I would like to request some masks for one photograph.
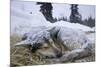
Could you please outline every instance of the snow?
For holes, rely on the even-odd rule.
[[[40,30],[44,28],[46,27],[61,26],[70,28],[75,29],[81,30],[84,31],[93,31],[93,29],[87,26],[82,25],[78,23],[72,23],[64,21],[60,21],[53,23],[48,22],[50,21],[46,21],[46,20],[42,14],[42,13],[39,12],[40,8],[40,7],[38,4],[37,6],[35,2],[24,2],[20,1],[22,2],[19,1],[15,2],[17,1],[12,1],[11,4],[11,34],[15,33],[22,34],[34,29],[36,32],[36,30]],[[54,6],[54,11],[59,12],[60,12],[64,10],[59,10],[59,8],[57,8],[57,3],[55,8]],[[53,14],[57,15],[59,18],[59,16],[63,16],[66,14],[62,14],[60,15],[56,13],[52,14],[55,15]],[[63,6],[59,7],[61,8],[65,6],[64,4]],[[40,27],[37,29],[35,28]],[[55,4],[52,5],[55,6]],[[29,13],[32,12],[32,14]],[[42,26],[43,28],[41,28]],[[67,9],[67,6],[66,7]]]
[[[34,9],[32,13],[34,14],[29,14],[29,12],[25,11],[24,12],[21,8],[21,5],[19,9],[18,6],[12,6],[15,4],[12,4],[11,11],[11,34],[14,33],[22,34],[28,31],[33,27],[40,26],[44,26],[50,23],[51,22],[46,21],[42,14],[39,12],[39,8],[40,10],[39,6],[37,6],[34,4],[33,4],[35,9]],[[15,3],[15,2],[14,1],[14,3]],[[17,8],[17,9],[16,10],[16,8]]]
[[[64,21],[59,21],[53,24],[47,26],[61,26],[70,28],[75,29],[81,30],[84,31],[92,31],[92,28],[91,28],[87,26],[82,25],[78,23],[72,23]]]

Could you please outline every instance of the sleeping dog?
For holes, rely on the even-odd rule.
[[[79,30],[72,29],[64,27],[52,27],[51,29],[43,30],[38,32],[37,34],[27,33],[23,36],[22,41],[16,44],[17,45],[30,45],[32,47],[32,51],[34,52],[38,52],[47,57],[48,57],[59,58],[53,61],[55,62],[59,62],[68,61],[74,61],[72,60],[87,56],[91,55],[92,51],[92,48],[91,43],[87,37],[86,37],[84,32]]]

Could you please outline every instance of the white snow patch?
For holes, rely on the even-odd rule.
[[[15,33],[22,34],[28,31],[34,27],[41,26],[45,26],[49,24],[51,22],[46,21],[46,20],[42,14],[42,13],[39,12],[39,8],[40,10],[39,6],[35,5],[34,6],[36,9],[35,8],[31,15],[29,12],[25,11],[24,11],[20,8],[17,7],[17,6],[15,6],[11,7],[11,34]],[[16,10],[16,7],[18,8]]]
[[[30,2],[18,2],[20,1],[16,2],[14,0],[11,4],[11,34],[15,33],[22,34],[30,30],[35,29],[37,29],[34,27],[39,27],[43,26],[41,27],[45,26],[46,27],[51,26],[51,27],[55,26],[59,26],[68,27],[74,29],[78,29],[84,31],[89,31],[94,30],[89,27],[76,23],[72,23],[64,21],[59,21],[54,23],[50,23],[48,20],[47,22],[43,15],[39,10],[40,10],[40,6],[33,2],[34,3]],[[53,4],[55,10],[58,10],[58,11],[55,12],[59,12],[63,13],[60,11],[64,11],[63,10],[59,10],[60,9],[56,8],[58,4]],[[60,8],[66,7],[67,8],[66,4],[65,4],[61,6],[60,5],[59,3]],[[56,15],[60,15],[55,13],[54,13]],[[32,11],[32,14],[29,13]]]
[[[64,21],[60,21],[56,22],[52,24],[48,25],[49,26],[61,26],[70,28],[75,29],[81,30],[84,31],[92,31],[93,29],[87,26],[77,23],[72,23]]]

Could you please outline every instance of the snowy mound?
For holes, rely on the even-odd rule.
[[[23,12],[23,11],[19,9],[20,10],[16,10],[16,9],[12,7],[11,10],[11,34],[15,33],[22,34],[28,31],[33,27],[41,26],[45,26],[49,24],[51,22],[46,21],[43,15],[38,11],[37,10],[32,13],[34,14],[30,14],[26,12]],[[37,8],[39,8],[38,5]]]
[[[77,23],[72,23],[64,21],[57,21],[59,22],[55,22],[55,23],[48,26],[61,26],[70,28],[75,29],[81,30],[84,31],[92,31],[93,29],[87,26]]]
[[[20,2],[16,3],[18,2],[14,2],[10,5],[12,5],[11,8],[11,34],[14,33],[22,34],[27,32],[32,29],[33,31],[33,29],[38,30],[34,27],[40,27],[39,31],[41,29],[43,28],[40,28],[44,26],[44,28],[47,27],[61,26],[70,28],[75,29],[81,30],[84,31],[91,31],[94,30],[89,27],[76,23],[72,23],[64,21],[60,21],[53,23],[48,22],[43,15],[39,10],[40,10],[40,6],[38,5],[35,4],[37,3],[32,3],[24,2],[24,6],[23,8],[23,3],[22,2],[18,3]],[[31,5],[26,5],[29,4]],[[54,9],[56,8],[55,6]],[[54,7],[54,4],[53,5]],[[35,9],[32,9],[33,8]],[[33,13],[30,13],[31,12]]]

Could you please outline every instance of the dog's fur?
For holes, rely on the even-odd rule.
[[[37,50],[39,52],[43,55],[45,56],[56,57],[61,57],[58,59],[54,60],[54,62],[58,62],[69,61],[74,61],[72,60],[87,56],[91,55],[92,51],[92,47],[90,42],[86,36],[85,36],[84,32],[78,30],[74,30],[69,28],[61,27],[54,27],[51,29],[42,31],[41,33],[41,31],[36,34],[32,34],[32,36],[27,36],[30,35],[30,34],[24,36],[23,40],[29,42],[27,43],[26,44],[27,44],[31,45],[33,49],[33,50]],[[46,48],[48,47],[52,47],[45,50],[42,49]],[[22,44],[22,42],[19,43],[15,45],[18,45]],[[64,48],[68,50],[67,51],[65,50],[66,51],[63,50]],[[30,42],[27,41],[29,40]],[[35,47],[37,46],[38,48]],[[24,45],[25,43],[24,43],[23,43]]]

